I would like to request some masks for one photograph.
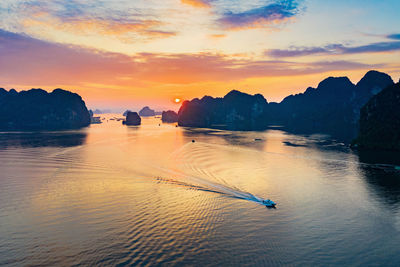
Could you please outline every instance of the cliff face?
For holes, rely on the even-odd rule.
[[[206,96],[201,99],[194,99],[191,101],[185,101],[180,108],[178,115],[178,124],[181,126],[195,127],[218,128],[232,130],[258,130],[267,128],[266,117],[267,102],[262,95],[250,95],[234,90],[222,98],[214,98]]]
[[[50,93],[40,89],[33,89],[26,91],[17,92],[13,89],[7,92],[6,90],[0,88],[0,129],[5,130],[47,130],[74,129],[90,125],[90,116],[85,103],[79,95],[61,89],[57,89]]]
[[[361,109],[360,124],[360,131],[356,143],[360,148],[371,149],[400,150],[400,84],[398,83],[388,87],[375,96],[371,98],[365,106]]]

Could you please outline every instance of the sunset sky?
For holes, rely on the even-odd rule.
[[[137,108],[147,104],[157,109],[178,108],[174,98],[189,99],[205,95],[222,96],[234,88],[249,93],[261,93],[270,101],[279,101],[287,95],[304,91],[309,86],[317,87],[319,81],[328,76],[347,76],[356,83],[368,69],[374,69],[386,72],[396,81],[400,78],[400,0],[377,1],[367,0],[290,1],[256,0],[241,1],[237,0],[0,0],[0,87],[21,89],[40,88],[50,90],[60,87],[80,94],[90,108],[110,108],[114,109]]]

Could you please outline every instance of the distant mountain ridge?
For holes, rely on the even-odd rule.
[[[76,129],[90,125],[90,115],[85,103],[79,95],[62,89],[56,89],[50,93],[40,89],[34,89],[18,92],[12,88],[9,92],[0,87],[0,130],[48,130],[71,129]]]
[[[154,116],[156,115],[155,111],[150,108],[147,106],[143,107],[139,112],[139,115],[142,117],[147,117]]]
[[[258,94],[253,96],[234,90],[222,98],[213,98],[208,96],[190,101],[185,101],[180,108],[178,122],[180,126],[218,128],[233,130],[260,130],[265,129],[272,125],[280,125],[286,130],[298,133],[326,133],[335,136],[348,139],[354,138],[358,130],[358,122],[361,107],[374,95],[394,83],[390,76],[384,73],[376,71],[370,71],[355,85],[346,77],[330,77],[320,82],[317,88],[309,88],[303,93],[288,96],[279,103],[268,103],[263,96]]]

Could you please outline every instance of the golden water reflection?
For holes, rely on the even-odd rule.
[[[34,134],[3,134],[0,139],[0,226],[0,264],[33,265],[107,265],[210,264],[210,258],[217,265],[261,265],[325,263],[354,261],[360,264],[398,259],[395,243],[400,241],[400,185],[397,181],[398,173],[384,174],[359,161],[358,156],[341,144],[329,143],[324,136],[296,136],[276,130],[261,132],[233,132],[205,129],[186,129],[170,124],[163,124],[156,118],[143,118],[141,127],[127,127],[117,120],[121,115],[107,114],[102,124],[78,131]],[[253,201],[242,199],[248,194],[278,202],[277,210],[269,210]],[[371,253],[367,256],[361,254],[367,246]],[[383,243],[385,254],[379,253]]]

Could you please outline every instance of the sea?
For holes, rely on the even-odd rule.
[[[80,130],[48,132],[0,132],[0,266],[400,266],[400,154],[385,152],[358,152],[351,149],[347,144],[326,135],[296,135],[274,128],[260,132],[248,132],[178,127],[174,124],[163,124],[159,117],[142,118],[141,126],[124,126],[119,114],[104,114],[101,122]],[[268,208],[261,203],[266,198],[278,203],[275,208]]]

